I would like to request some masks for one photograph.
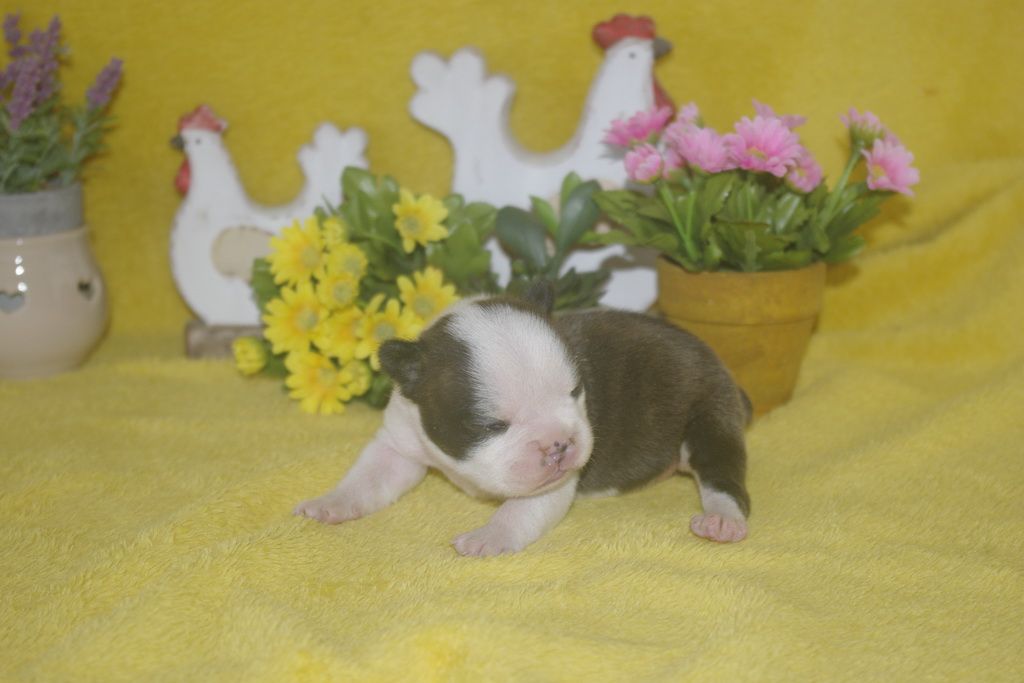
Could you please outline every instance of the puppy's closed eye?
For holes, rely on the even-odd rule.
[[[490,434],[495,435],[501,434],[508,430],[509,426],[510,426],[508,422],[501,420],[491,420],[483,424],[484,430]]]

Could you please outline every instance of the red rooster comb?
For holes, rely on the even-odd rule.
[[[625,14],[618,14],[610,20],[595,25],[592,34],[594,40],[601,48],[606,50],[624,38],[633,37],[652,40],[656,38],[654,21],[650,17],[644,16],[632,16]]]
[[[183,116],[179,119],[178,132],[188,129],[212,131],[210,132],[221,133],[227,128],[227,122],[217,116],[209,105],[201,104],[192,112]]]

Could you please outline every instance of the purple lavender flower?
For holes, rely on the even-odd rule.
[[[4,35],[9,47],[9,54],[13,59],[15,56],[14,52],[17,48],[21,39],[21,32],[19,27],[20,13],[15,14],[6,14],[3,24]]]
[[[10,129],[15,132],[24,120],[33,112],[36,107],[40,81],[42,76],[42,69],[41,60],[34,57],[25,57],[20,62],[20,67],[14,76],[15,80],[10,100],[6,104],[9,116]]]
[[[123,61],[113,57],[98,75],[93,85],[87,92],[87,102],[90,110],[98,110],[104,108],[109,101],[120,80]]]
[[[37,30],[33,32],[30,38],[30,43],[33,51],[40,61],[41,74],[35,101],[37,105],[48,101],[59,89],[57,74],[59,68],[61,23],[59,17],[54,16],[45,33]]]

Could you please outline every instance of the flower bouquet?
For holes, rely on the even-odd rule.
[[[3,27],[10,60],[0,76],[0,194],[23,193],[71,185],[78,180],[84,162],[103,150],[102,137],[113,121],[105,112],[121,77],[122,60],[114,58],[103,68],[86,94],[84,102],[72,106],[61,102],[58,69],[67,52],[61,44],[61,21],[55,16],[46,30],[34,30],[23,44],[19,14],[6,14]]]
[[[853,257],[865,244],[855,229],[878,213],[880,205],[895,193],[909,194],[919,178],[912,155],[874,114],[853,109],[842,119],[849,131],[850,153],[844,169],[831,190],[822,182],[822,169],[794,130],[806,121],[800,116],[777,116],[770,107],[755,101],[756,117],[743,117],[728,135],[703,125],[696,104],[684,105],[675,119],[666,107],[614,122],[604,142],[624,152],[624,165],[635,188],[600,192],[594,198],[603,211],[626,230],[590,236],[590,241],[650,246],[690,271],[725,270],[752,271],[800,268],[816,261],[837,262]],[[854,182],[854,173],[863,161],[867,177]]]
[[[342,175],[344,202],[285,229],[280,236],[271,240],[272,254],[254,262],[252,284],[265,326],[262,338],[242,337],[233,344],[237,368],[244,374],[286,375],[285,384],[306,413],[339,414],[350,400],[358,397],[379,408],[387,401],[391,383],[380,370],[378,351],[384,340],[415,338],[425,325],[460,296],[497,288],[484,241],[493,229],[495,209],[484,203],[465,203],[458,194],[439,199],[402,188],[390,177],[378,178],[363,170],[349,166]]]

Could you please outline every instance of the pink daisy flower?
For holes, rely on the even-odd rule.
[[[867,186],[872,190],[893,191],[913,197],[910,187],[918,183],[920,178],[919,170],[910,165],[914,158],[912,153],[895,140],[876,139],[871,150],[862,150],[868,169]]]
[[[618,119],[613,121],[603,140],[607,144],[622,147],[629,147],[635,144],[647,142],[654,135],[661,131],[672,116],[672,110],[668,107],[663,107],[652,110],[638,112],[627,119]]]
[[[684,159],[671,147],[669,146],[661,151],[663,163],[662,173],[663,177],[668,178],[673,171],[680,169],[684,166]]]
[[[795,189],[801,192],[808,193],[814,190],[821,182],[823,175],[821,167],[806,148],[801,146],[796,165],[786,175],[787,182]]]
[[[791,130],[806,123],[806,117],[795,115],[777,115],[771,106],[760,102],[754,98],[753,105],[757,115],[766,118],[775,118],[780,119],[785,126]]]
[[[734,168],[724,138],[711,128],[699,128],[693,125],[677,122],[669,126],[665,132],[665,138],[668,148],[680,157],[683,163],[709,173],[715,173]]]
[[[626,153],[624,161],[628,178],[634,182],[649,183],[661,177],[663,162],[661,155],[653,145],[646,143],[635,147]]]
[[[738,167],[747,170],[767,172],[781,178],[795,165],[799,156],[801,147],[798,136],[794,133],[778,118],[766,118],[759,115],[752,120],[746,116],[735,124],[735,133],[723,136],[723,140],[729,152],[731,161]]]
[[[699,125],[700,121],[700,115],[698,107],[695,103],[690,102],[679,109],[675,120],[684,124]]]
[[[867,110],[862,114],[858,112],[856,108],[851,107],[848,114],[840,117],[841,121],[848,129],[854,145],[859,144],[866,148],[871,147],[876,140],[882,138],[900,142],[887,129],[876,115]]]

